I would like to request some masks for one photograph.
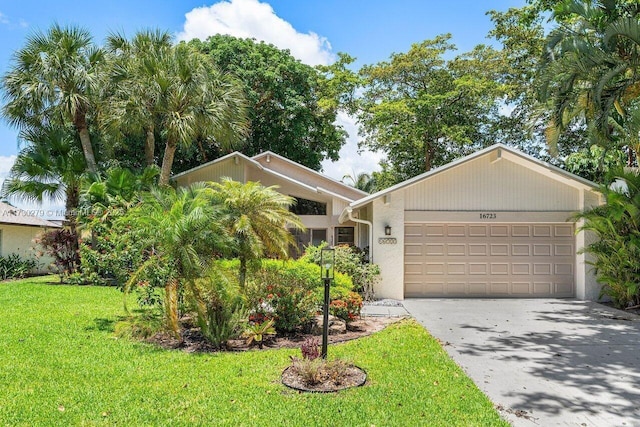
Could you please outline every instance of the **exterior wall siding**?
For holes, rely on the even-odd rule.
[[[0,224],[1,241],[0,242],[0,256],[6,256],[14,253],[23,258],[30,259],[35,259],[39,265],[35,273],[46,273],[48,265],[53,262],[53,258],[47,256],[37,257],[39,249],[34,241],[45,229],[40,227],[11,225],[5,224]]]
[[[491,163],[490,156],[482,156],[457,167],[433,176],[429,179],[405,189],[405,209],[410,210],[436,210],[455,211],[478,210],[518,211],[575,211],[578,207],[578,190],[573,188],[505,159]]]
[[[381,274],[381,281],[374,290],[376,298],[404,299],[404,287],[403,283],[404,271],[404,201],[403,192],[400,191],[392,195],[392,201],[385,205],[383,197],[373,201],[373,210],[375,214],[375,220],[373,224],[373,241],[371,246],[372,261],[380,266]],[[392,227],[391,236],[386,236],[384,228],[387,224]],[[386,238],[396,239],[390,241]]]
[[[235,164],[235,159],[231,158],[225,161],[195,170],[192,172],[176,179],[178,186],[184,187],[196,182],[219,181],[221,177],[229,177],[236,181],[244,182],[245,173],[244,171],[245,167],[243,159],[239,159],[238,164]]]

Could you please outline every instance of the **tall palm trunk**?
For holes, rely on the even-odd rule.
[[[96,162],[92,146],[89,132],[86,120],[86,115],[82,112],[77,112],[75,116],[74,123],[79,135],[84,155],[87,165],[88,171],[94,174],[97,170]]]
[[[169,181],[171,174],[172,164],[174,160],[175,154],[177,147],[177,143],[174,141],[168,140],[166,144],[161,168],[161,172],[159,180],[159,185],[169,185]]]
[[[153,126],[152,126],[146,130],[146,137],[144,151],[145,149],[145,166],[151,166],[155,164],[155,138]]]

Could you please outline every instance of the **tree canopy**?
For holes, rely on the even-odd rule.
[[[250,131],[237,149],[250,156],[269,150],[316,170],[320,169],[322,161],[326,159],[338,160],[338,153],[346,140],[346,133],[336,122],[338,104],[326,98],[330,92],[325,89],[327,78],[320,70],[302,63],[286,51],[266,43],[224,35],[215,35],[205,41],[193,40],[188,44],[208,56],[221,71],[234,75],[242,84],[249,108]],[[181,168],[193,167],[193,162],[186,162]],[[195,161],[212,160],[208,157]],[[219,154],[215,152],[209,155],[215,156]]]

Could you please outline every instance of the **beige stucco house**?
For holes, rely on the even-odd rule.
[[[581,225],[571,221],[572,214],[603,202],[595,184],[503,145],[498,144],[371,195],[359,191],[275,154],[267,152],[251,158],[234,153],[175,176],[178,186],[198,181],[216,181],[225,175],[239,181],[258,181],[265,185],[278,185],[281,192],[298,198],[299,215],[308,229],[307,234],[297,236],[299,245],[327,241],[333,245],[345,243],[369,248],[371,261],[380,265],[382,280],[375,290],[377,297],[399,299],[410,297],[573,297],[589,300],[597,299],[600,287],[579,249],[585,246],[586,234],[575,230]]]
[[[315,245],[325,241],[332,245],[347,244],[365,247],[368,241],[362,234],[361,225],[351,220],[339,222],[339,217],[343,210],[351,203],[366,196],[366,193],[333,179],[271,152],[265,152],[250,158],[239,152],[235,152],[174,176],[173,180],[179,186],[186,186],[192,183],[202,181],[218,181],[224,176],[240,182],[254,181],[266,186],[278,185],[278,191],[296,198],[297,202],[294,212],[300,217],[307,230],[294,233],[300,249],[311,243]]]
[[[36,255],[38,250],[34,241],[42,232],[48,229],[61,227],[57,224],[43,219],[39,216],[39,212],[30,212],[19,209],[1,201],[0,204],[0,256],[7,256],[14,253],[23,258],[34,259],[39,263],[39,268],[33,273],[43,273],[47,271],[47,267],[53,260],[49,257],[44,256],[37,259]]]

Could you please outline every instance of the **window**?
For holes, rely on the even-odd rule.
[[[294,249],[290,256],[296,258],[300,256],[304,252],[304,248],[310,244],[315,246],[319,245],[322,241],[327,241],[327,229],[308,229],[304,232],[296,229],[290,229],[289,231],[291,232],[295,239],[297,251]]]
[[[294,197],[296,203],[289,208],[291,212],[297,215],[326,215],[327,211],[327,204],[322,202],[315,201],[302,198]]]
[[[335,227],[335,245],[347,245],[354,246],[354,227]]]

